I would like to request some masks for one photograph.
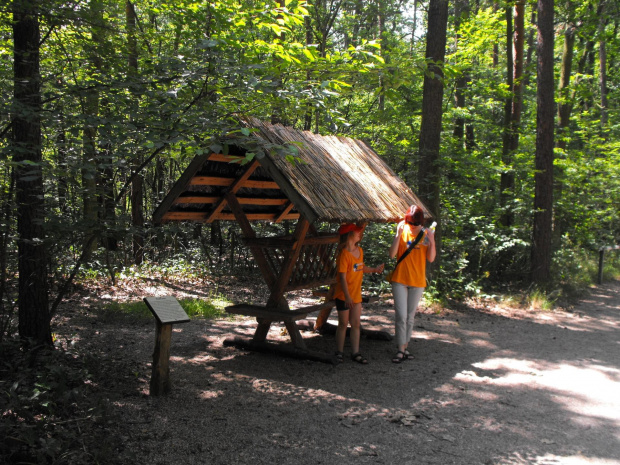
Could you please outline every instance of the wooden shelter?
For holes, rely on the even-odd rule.
[[[291,311],[285,297],[286,292],[302,289],[312,289],[334,283],[336,278],[335,258],[338,241],[337,233],[318,233],[317,223],[339,223],[398,222],[410,204],[418,204],[428,212],[417,197],[377,154],[362,141],[339,136],[322,136],[276,124],[272,125],[253,118],[240,118],[240,125],[249,136],[243,147],[231,144],[226,155],[213,153],[196,156],[154,213],[154,224],[160,224],[172,221],[188,221],[210,223],[216,220],[238,221],[246,242],[270,290],[270,296],[264,306],[239,304],[226,308],[231,313],[245,314],[257,317],[258,325],[252,342],[255,346],[264,343],[272,322],[283,321],[297,351],[308,352],[295,321],[314,311],[322,311],[324,321],[334,303],[328,296],[323,303]],[[297,220],[293,235],[279,237],[257,237],[251,223],[257,221],[280,222],[284,220]],[[250,151],[256,155],[248,163],[246,156]],[[282,153],[291,153],[291,147],[295,155],[293,160]]]

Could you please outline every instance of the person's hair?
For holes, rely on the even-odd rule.
[[[410,224],[416,223],[423,224],[424,222],[424,211],[419,206],[415,205],[411,205],[407,211],[405,215],[405,221]]]
[[[339,237],[339,243],[337,249],[339,253],[343,248],[345,248],[348,241],[349,236],[355,232],[356,231],[350,231],[350,232],[343,234],[342,233]],[[359,244],[359,243],[360,242],[356,243]]]

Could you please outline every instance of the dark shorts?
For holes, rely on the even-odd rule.
[[[344,311],[349,310],[346,306],[346,304],[344,300],[339,299],[335,299],[336,307],[337,311]]]

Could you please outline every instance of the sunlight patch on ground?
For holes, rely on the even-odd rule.
[[[604,420],[620,425],[614,412],[620,408],[620,399],[617,394],[620,390],[620,370],[598,365],[583,367],[576,366],[565,363],[553,364],[546,363],[543,365],[534,361],[505,358],[494,358],[472,365],[477,369],[489,372],[480,374],[470,370],[464,371],[456,375],[454,379],[470,383],[487,383],[500,386],[511,387],[522,386],[532,389],[546,389],[550,391],[554,402],[562,405],[564,409],[577,414],[575,421],[585,426]]]
[[[431,340],[442,342],[450,344],[461,344],[462,342],[460,338],[457,338],[447,334],[441,334],[426,332],[422,333],[416,333],[416,339],[420,339]]]
[[[224,391],[218,390],[206,390],[208,391],[203,391],[199,394],[199,398],[203,400],[212,400],[219,397],[223,396],[225,394]]]
[[[573,465],[582,465],[586,464],[599,465],[620,465],[620,460],[592,457],[586,457],[581,455],[569,456],[545,455],[546,456],[537,457],[534,463],[542,465],[552,464]]]

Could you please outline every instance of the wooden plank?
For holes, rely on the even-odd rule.
[[[219,197],[209,196],[184,196],[176,198],[173,203],[174,205],[183,204],[209,204],[214,203],[219,200]]]
[[[190,186],[230,186],[235,182],[236,178],[231,178],[211,176],[194,176],[189,183]],[[246,180],[241,187],[244,188],[269,189],[280,189],[279,185],[276,182],[270,181],[250,180]]]
[[[297,349],[308,350],[304,340],[295,322],[290,320],[285,320],[284,323],[287,330],[292,343],[294,347],[299,348]]]
[[[278,215],[277,214],[263,213],[250,213],[246,215],[249,221],[265,221],[274,222]],[[234,214],[222,213],[215,219],[230,221],[236,220],[236,216]],[[299,213],[292,213],[288,215],[283,219],[290,220],[295,220],[299,219],[300,215]]]
[[[159,224],[163,222],[165,213],[170,209],[175,199],[181,195],[187,188],[192,178],[204,164],[207,159],[207,154],[199,156],[196,156],[189,165],[178,180],[173,186],[168,194],[162,201],[153,214],[153,221],[155,224]]]
[[[234,195],[248,179],[260,165],[258,161],[253,161],[247,168],[242,175],[238,178],[231,184],[227,193]],[[211,223],[220,213],[226,205],[227,203],[226,197],[221,197],[215,206],[213,210],[209,215],[206,221],[207,223]]]
[[[156,340],[153,354],[152,373],[150,383],[150,395],[155,396],[164,395],[169,393],[171,389],[171,383],[169,373],[169,364],[170,346],[172,330],[172,324],[162,324],[157,320],[156,327]]]
[[[169,221],[190,221],[205,222],[208,215],[206,212],[187,212],[179,211],[177,212],[169,212],[164,215],[161,220],[162,222]],[[277,216],[276,214],[262,213],[258,213],[256,214],[250,214],[246,215],[249,221],[268,221],[273,222]],[[231,213],[222,213],[215,218],[217,220],[232,221],[236,221],[236,216]],[[299,214],[295,213],[287,216],[285,219],[291,220],[295,220],[299,218]]]
[[[161,221],[163,222],[168,221],[192,221],[203,222],[207,219],[207,214],[203,212],[169,212],[164,214]]]
[[[289,320],[293,321],[305,318],[310,313],[323,310],[323,309],[334,305],[334,301],[329,301],[292,310],[281,311],[276,308],[270,308],[263,306],[247,304],[238,304],[226,307],[225,310],[227,313],[243,315],[270,320],[276,322]]]
[[[287,205],[287,206],[280,215],[276,218],[274,222],[277,223],[278,223],[282,222],[293,208],[294,206],[294,204],[292,202]]]
[[[236,197],[241,205],[250,205],[273,206],[281,206],[286,204],[290,201],[285,198],[248,198]]]

